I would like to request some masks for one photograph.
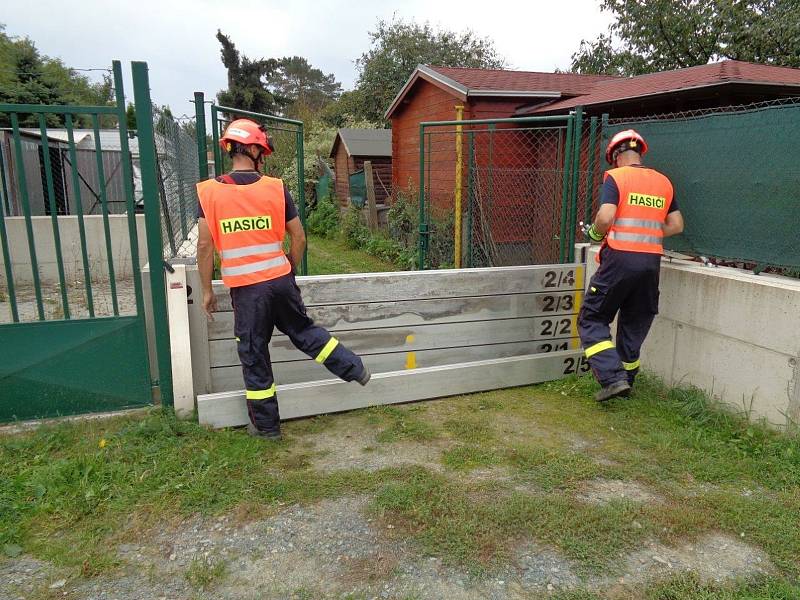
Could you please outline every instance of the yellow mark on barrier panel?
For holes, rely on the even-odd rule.
[[[413,369],[417,368],[416,357],[416,353],[413,351],[406,353],[406,362],[405,369]],[[414,334],[406,336],[406,343],[411,345],[414,341]]]

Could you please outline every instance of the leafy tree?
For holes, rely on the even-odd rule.
[[[22,38],[11,37],[5,33],[5,27],[0,23],[0,102],[23,104],[66,104],[107,105],[113,97],[113,88],[109,77],[105,77],[102,83],[93,83],[86,77],[78,74],[64,65],[60,60],[40,54],[33,41],[26,37]],[[20,115],[20,124],[24,126],[38,126],[38,117],[34,115]],[[55,115],[47,115],[47,125],[52,126],[63,125],[62,117]],[[8,127],[11,119],[6,113],[0,116],[0,126]],[[88,126],[90,122],[86,116],[76,118],[76,126]]]
[[[800,3],[795,0],[601,0],[601,8],[614,14],[615,20],[607,34],[601,35],[594,41],[583,40],[578,50],[572,57],[572,70],[576,72],[633,75],[705,64],[711,61],[726,58],[795,67],[800,66]]]
[[[126,119],[127,127],[129,131],[137,131],[137,124],[135,110],[135,106],[129,102],[127,106],[126,113]]]
[[[266,87],[268,80],[274,75],[278,65],[278,61],[274,59],[263,59],[253,60],[239,53],[231,39],[218,30],[216,37],[221,45],[221,59],[228,72],[228,89],[217,93],[217,100],[221,105],[256,112],[272,114],[276,112],[279,107],[275,97]]]
[[[305,58],[297,56],[281,58],[275,71],[268,81],[269,88],[273,95],[283,107],[283,114],[291,117],[300,118],[318,113],[325,106],[340,96],[341,92],[341,84],[336,81],[333,74],[325,74],[319,69],[313,67]]]
[[[481,38],[471,31],[456,32],[445,29],[434,29],[429,23],[419,24],[413,21],[407,22],[401,19],[394,19],[390,22],[379,20],[376,29],[370,33],[372,47],[355,62],[359,72],[355,95],[349,99],[356,110],[356,117],[371,121],[384,122],[384,114],[390,103],[419,63],[439,66],[485,68],[502,68],[505,62],[497,53],[492,40],[488,38]]]

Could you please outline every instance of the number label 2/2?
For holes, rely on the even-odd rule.
[[[564,318],[562,319],[542,319],[541,324],[540,335],[546,337],[560,337],[569,336],[571,332],[571,328],[572,320],[569,318]]]
[[[564,368],[563,372],[565,375],[574,374],[580,374],[587,373],[590,369],[588,361],[583,355],[579,357],[569,357],[564,360]]]

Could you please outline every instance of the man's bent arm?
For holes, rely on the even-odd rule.
[[[205,218],[198,219],[198,235],[197,258],[198,270],[200,275],[203,293],[203,305],[210,318],[212,313],[216,308],[216,300],[213,293],[212,284],[214,265],[214,246],[209,227]]]
[[[306,236],[301,222],[299,217],[295,217],[286,223],[286,229],[290,237],[290,242],[289,259],[295,271],[301,264],[306,244]]]
[[[680,211],[678,210],[668,213],[663,231],[664,237],[668,237],[682,233],[684,229],[684,220]]]

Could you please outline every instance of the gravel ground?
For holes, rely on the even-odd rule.
[[[33,285],[19,285],[14,288],[20,322],[38,321],[38,314],[35,291]],[[64,315],[60,285],[49,283],[41,285],[42,301],[46,320],[55,320],[62,319]],[[96,317],[114,316],[113,298],[109,281],[93,281],[92,286],[93,309]],[[83,282],[69,282],[66,287],[71,318],[88,318],[89,314],[85,288]],[[136,305],[133,279],[117,279],[116,287],[119,315],[136,315]],[[0,324],[13,322],[10,303],[4,287],[0,296]]]
[[[125,566],[112,576],[85,579],[25,555],[0,562],[0,599],[57,598],[94,600],[297,599],[395,599],[512,600],[543,597],[565,590],[583,588],[608,591],[624,584],[633,585],[684,571],[694,571],[703,580],[718,581],[772,571],[768,556],[742,540],[712,533],[674,548],[652,541],[623,559],[620,576],[582,575],[579,567],[552,549],[522,539],[506,567],[478,578],[442,562],[439,557],[422,555],[416,545],[397,530],[391,522],[375,517],[368,507],[370,496],[356,496],[323,501],[309,506],[279,505],[269,517],[244,524],[235,514],[214,518],[196,517],[146,534],[138,543],[121,545],[114,549]],[[370,442],[369,434],[357,434],[335,449],[330,433],[306,435],[306,445],[316,450],[315,466],[332,470],[337,460],[358,461],[363,444]],[[427,461],[441,450],[426,443],[395,442],[380,452],[369,452],[361,467],[367,469]],[[658,502],[658,495],[636,482],[598,480],[576,492],[579,498],[600,502],[622,497],[635,502]],[[453,476],[473,481],[479,487],[487,482],[509,480],[505,469],[481,469]]]

